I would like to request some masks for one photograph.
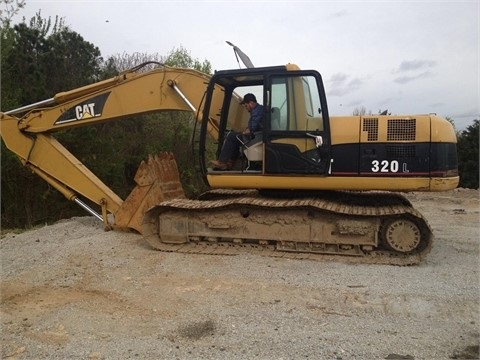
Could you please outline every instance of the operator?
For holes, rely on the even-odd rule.
[[[243,98],[241,103],[250,114],[247,128],[242,132],[237,132],[231,131],[227,136],[224,143],[218,160],[211,161],[215,171],[216,170],[230,170],[234,167],[235,163],[239,156],[240,141],[237,136],[241,135],[249,141],[254,138],[254,133],[261,130],[263,125],[264,107],[257,103],[255,95],[251,93],[247,93]]]

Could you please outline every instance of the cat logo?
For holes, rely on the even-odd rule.
[[[101,116],[101,114],[95,114],[95,103],[88,103],[90,104],[85,104],[76,106],[75,109],[76,119],[78,120],[90,118],[97,116]]]
[[[71,122],[85,120],[93,118],[102,117],[103,109],[110,93],[110,92],[96,96],[76,105],[69,108],[58,118],[54,124],[58,125]]]

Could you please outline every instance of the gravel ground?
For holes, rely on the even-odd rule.
[[[423,213],[433,228],[435,240],[431,253],[419,266],[404,267],[347,263],[340,258],[336,261],[317,261],[262,257],[257,255],[223,256],[165,253],[151,250],[139,234],[104,232],[101,225],[92,217],[74,218],[20,234],[7,233],[0,241],[1,261],[1,359],[453,359],[477,359],[479,355],[479,193],[475,190],[458,190],[440,194],[420,193],[408,195],[415,207]]]

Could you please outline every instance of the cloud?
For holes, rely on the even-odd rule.
[[[436,66],[437,66],[437,62],[433,60],[423,59],[417,59],[413,60],[405,60],[400,63],[399,67],[392,72],[394,74],[403,74],[407,73],[409,75],[404,75],[396,77],[393,81],[399,84],[405,84],[416,80],[428,78],[433,77],[434,73],[430,70]]]
[[[350,76],[344,73],[337,73],[332,75],[328,81],[330,85],[329,96],[343,96],[354,91],[359,89],[363,85],[363,81],[359,78],[350,78]]]
[[[394,79],[393,81],[400,84],[403,84],[420,79],[428,78],[433,76],[433,73],[429,71],[424,71],[424,72],[410,76],[401,76]]]
[[[452,116],[454,119],[458,119],[457,118],[470,120],[472,121],[476,119],[480,119],[480,115],[479,110],[478,108],[473,108],[469,109],[466,109],[468,110],[462,112],[458,112],[451,114],[451,118]]]
[[[435,109],[437,109],[445,105],[445,103],[443,102],[434,102],[436,103],[432,103],[428,104],[429,107]]]
[[[341,18],[349,15],[349,13],[345,10],[341,10],[337,11],[331,14],[330,18]]]
[[[409,61],[405,60],[406,61],[402,61],[397,71],[398,72],[412,71],[426,69],[436,66],[436,62],[432,60],[413,60]]]

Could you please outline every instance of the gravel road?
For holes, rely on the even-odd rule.
[[[405,267],[359,264],[350,264],[342,259],[318,261],[263,257],[256,255],[223,256],[165,253],[151,250],[139,234],[103,231],[101,224],[91,217],[74,218],[20,234],[9,233],[1,237],[1,359],[477,359],[479,355],[480,320],[479,315],[479,190],[459,189],[445,193],[419,193],[406,195],[428,220],[434,231],[435,239],[432,250],[425,261],[417,266]]]

